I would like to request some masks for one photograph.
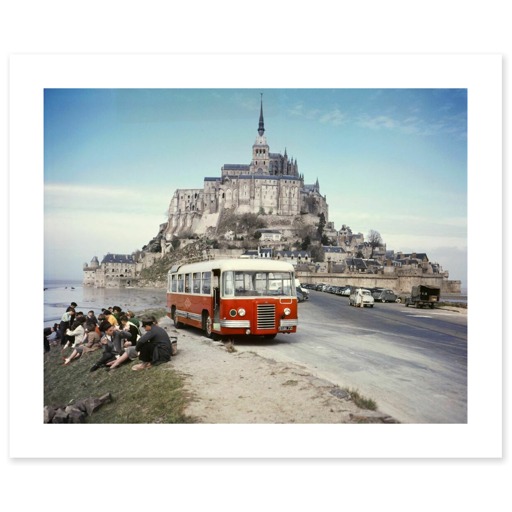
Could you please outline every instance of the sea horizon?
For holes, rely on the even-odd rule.
[[[47,327],[59,323],[63,314],[72,301],[77,304],[77,311],[82,311],[85,315],[89,311],[93,311],[97,317],[104,308],[108,308],[117,305],[124,311],[130,310],[139,311],[147,309],[161,309],[166,307],[166,290],[150,288],[104,288],[84,287],[82,280],[70,279],[44,279],[44,326]]]

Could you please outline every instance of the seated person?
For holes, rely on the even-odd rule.
[[[85,335],[83,339],[83,342],[76,346],[70,355],[70,356],[64,359],[64,365],[69,365],[72,360],[79,359],[84,352],[91,352],[97,350],[101,347],[101,341],[100,336],[97,331],[97,325],[91,322],[85,322]]]
[[[112,325],[105,321],[100,327],[100,331],[104,333],[104,335],[101,339],[101,343],[103,346],[103,352],[102,356],[90,369],[91,372],[95,371],[101,367],[107,365],[107,363],[112,362],[121,357],[124,352],[124,344],[123,340],[127,339],[131,340],[132,336],[129,330],[120,330],[118,326]]]
[[[142,362],[132,367],[135,371],[152,368],[150,367],[169,361],[172,353],[171,341],[166,331],[158,325],[155,318],[147,317],[142,319],[142,327],[145,332],[138,340],[135,347],[131,346],[126,348],[121,356],[115,360],[110,361],[106,364],[112,369],[117,367],[124,362],[128,360],[134,360],[137,356]]]

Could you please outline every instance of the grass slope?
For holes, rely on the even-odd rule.
[[[136,372],[130,368],[139,361],[128,363],[110,372],[102,368],[94,372],[89,371],[91,367],[100,357],[101,349],[84,355],[67,366],[63,366],[63,356],[70,354],[71,348],[62,353],[60,346],[52,347],[51,351],[44,356],[44,405],[68,405],[88,397],[98,397],[111,392],[112,402],[104,405],[91,416],[86,419],[87,423],[109,424],[114,423],[132,424],[137,423],[151,424],[156,423],[193,423],[193,419],[186,416],[183,412],[187,399],[182,380],[177,376],[169,363],[162,364],[147,370]]]

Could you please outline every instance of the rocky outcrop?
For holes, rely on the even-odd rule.
[[[112,397],[110,393],[108,393],[98,398],[87,398],[67,406],[54,406],[48,405],[44,407],[44,423],[72,423],[76,424],[81,423],[85,423],[87,416],[90,416],[103,405],[112,401]]]

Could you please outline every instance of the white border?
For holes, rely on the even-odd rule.
[[[10,333],[9,340],[10,456],[17,458],[117,457],[138,458],[184,457],[261,458],[275,457],[294,458],[377,458],[502,457],[502,314],[500,302],[488,302],[476,290],[485,290],[486,294],[501,298],[501,281],[496,274],[492,280],[478,270],[478,249],[492,241],[494,272],[501,271],[501,215],[501,151],[502,63],[499,55],[273,55],[163,55],[147,56],[87,55],[20,55],[10,57]],[[42,325],[43,241],[43,89],[52,87],[66,88],[119,87],[161,87],[298,88],[302,87],[337,88],[468,88],[469,108],[469,241],[468,287],[470,300],[468,355],[469,387],[468,425],[213,425],[80,425],[61,428],[42,424],[42,358],[32,356],[19,332],[20,325],[39,333]],[[153,435],[154,445],[131,443],[103,443],[98,440],[105,436],[111,439],[135,439],[149,430]],[[32,250],[21,253],[15,248],[26,247],[28,226]],[[256,83],[253,78],[255,69],[266,69]],[[27,318],[27,296],[30,300],[31,317]],[[30,225],[26,225],[27,211],[31,212]],[[282,73],[283,66],[294,73]],[[162,439],[170,440],[162,449]]]

